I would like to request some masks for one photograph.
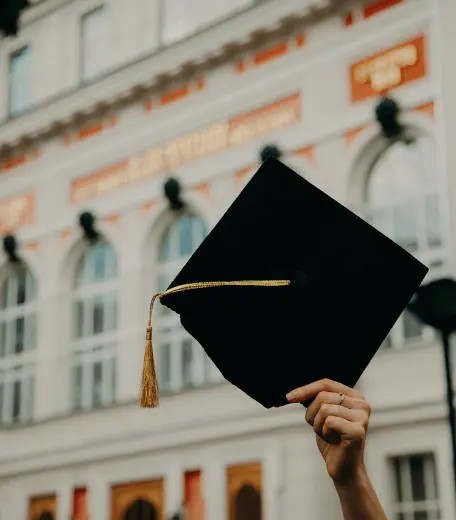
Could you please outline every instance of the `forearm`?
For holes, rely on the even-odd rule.
[[[365,469],[362,469],[359,473],[350,483],[342,484],[335,483],[336,488],[342,508],[345,520],[388,520],[375,492]]]

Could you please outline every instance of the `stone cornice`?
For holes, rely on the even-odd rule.
[[[63,133],[87,118],[95,118],[138,102],[150,95],[165,91],[175,84],[186,81],[203,73],[230,62],[242,54],[256,49],[269,40],[285,36],[334,13],[353,2],[349,0],[308,0],[304,9],[301,1],[289,2],[286,6],[276,1],[267,2],[230,18],[205,31],[114,71],[95,83],[81,87],[49,101],[18,118],[7,121],[0,128],[0,158],[8,156],[16,150],[36,145]],[[201,40],[211,40],[211,50],[201,55]],[[242,16],[244,32],[237,30]],[[269,25],[263,22],[267,19],[273,20]],[[157,71],[153,76],[150,70]]]

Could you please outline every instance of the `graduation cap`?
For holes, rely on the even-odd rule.
[[[426,275],[428,269],[398,245],[275,158],[268,158],[259,169],[167,289],[152,298],[143,371],[141,407],[155,407],[159,402],[153,355],[151,317],[155,299],[180,315],[182,326],[199,342],[226,379],[267,408],[287,405],[286,394],[295,388],[323,378],[336,380],[350,387],[354,386]]]

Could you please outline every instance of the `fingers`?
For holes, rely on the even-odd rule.
[[[298,388],[287,394],[287,398],[290,403],[294,403],[303,402],[314,398],[321,392],[344,393],[346,396],[358,398],[363,398],[361,393],[340,383],[328,379],[324,379],[299,388]]]
[[[355,424],[363,430],[364,434],[367,430],[369,419],[367,412],[361,409],[349,409],[339,405],[328,404],[324,403],[320,408],[313,423],[314,430],[319,436],[324,436],[324,429],[327,422],[331,423],[334,418],[343,419],[345,423],[337,423],[341,426],[347,422]],[[335,430],[341,434],[345,432]]]
[[[324,391],[319,393],[307,409],[306,416],[306,421],[313,426],[315,419],[323,404],[334,405],[340,405],[341,397],[339,393],[329,392]],[[363,399],[355,397],[345,396],[342,405],[345,408],[365,411],[369,417],[371,412],[369,404]]]
[[[352,443],[361,442],[365,439],[366,431],[361,424],[349,421],[341,417],[335,416],[329,416],[324,423],[322,431],[322,436],[328,443],[339,443],[341,438]]]

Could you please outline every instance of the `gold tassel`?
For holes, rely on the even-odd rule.
[[[152,314],[154,302],[161,295],[157,294],[152,298],[150,306],[148,326],[146,332],[146,341],[142,377],[142,388],[140,404],[140,408],[153,408],[158,407],[159,401],[158,383],[156,373],[153,350],[152,339]]]
[[[144,360],[142,376],[142,387],[140,405],[141,408],[153,408],[158,407],[159,401],[159,392],[154,359],[152,340],[152,317],[153,307],[156,299],[172,294],[190,290],[195,290],[205,288],[213,288],[229,286],[234,287],[281,287],[290,285],[290,280],[244,280],[242,281],[229,281],[209,282],[191,283],[178,286],[170,289],[162,293],[158,293],[153,296],[150,304],[148,325],[146,332],[146,340]]]

